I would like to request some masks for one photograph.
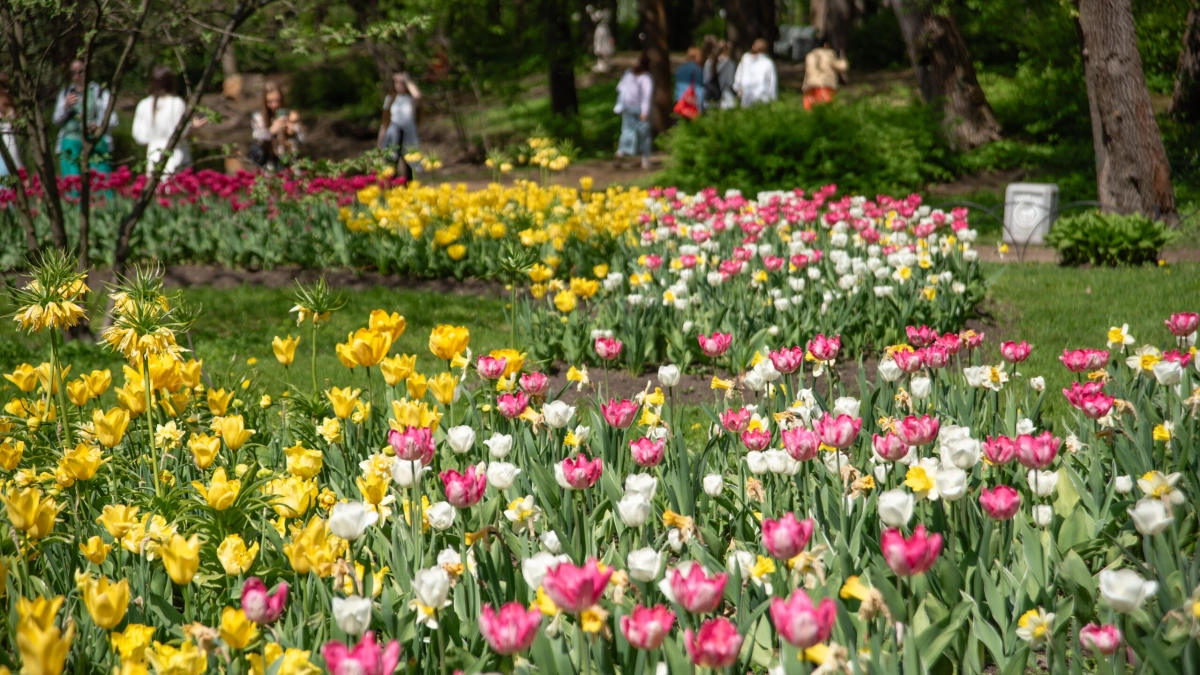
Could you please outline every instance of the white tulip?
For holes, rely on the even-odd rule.
[[[1049,505],[1035,505],[1032,510],[1032,515],[1035,526],[1045,528],[1051,524],[1053,515],[1053,507]]]
[[[454,524],[456,509],[449,502],[442,501],[430,505],[425,511],[425,515],[433,529],[440,531],[448,530]]]
[[[924,400],[929,397],[931,389],[931,380],[927,377],[913,377],[910,381],[910,392],[915,400]]]
[[[680,379],[680,369],[675,364],[666,364],[661,366],[658,371],[658,378],[661,385],[668,388],[676,386]]]
[[[1132,491],[1133,481],[1131,477],[1127,475],[1120,476],[1117,476],[1114,481],[1114,490],[1120,494],[1127,494]]]
[[[504,490],[510,487],[513,483],[517,475],[521,473],[521,469],[512,464],[504,462],[491,462],[487,468],[487,477],[488,485],[499,490]]]
[[[743,380],[744,386],[748,389],[755,392],[761,392],[765,390],[767,383],[762,374],[757,369],[753,369],[747,372]]]
[[[744,550],[734,550],[727,556],[727,571],[731,574],[736,574],[743,580],[750,579],[751,572],[757,561],[755,554]]]
[[[474,448],[475,438],[475,432],[470,426],[461,425],[449,428],[447,431],[447,442],[455,453],[460,454],[465,454]]]
[[[835,400],[832,412],[833,417],[841,415],[847,415],[853,418],[859,418],[860,414],[861,404],[859,400],[852,397],[840,397]]]
[[[488,446],[490,455],[494,458],[498,459],[502,459],[508,455],[512,448],[513,440],[512,435],[494,433],[490,439],[484,441],[484,444]]]
[[[587,441],[590,435],[590,426],[577,425],[573,432],[576,439],[579,444],[582,445]]]
[[[450,578],[448,572],[440,566],[418,570],[412,580],[412,589],[418,603],[429,609],[437,610],[449,605],[448,597],[450,589]],[[437,628],[436,613],[424,621],[432,630]],[[424,611],[418,611],[418,617],[423,619]]]
[[[640,528],[649,520],[652,509],[651,505],[641,493],[632,492],[626,493],[616,506],[618,514],[625,525],[631,528]]]
[[[843,450],[838,452],[831,452],[823,453],[822,461],[827,470],[831,473],[835,474],[840,474],[841,467],[850,466],[852,463],[850,455]]]
[[[1182,367],[1178,362],[1162,360],[1153,365],[1153,374],[1161,386],[1174,386],[1180,384],[1182,379]]]
[[[372,601],[368,598],[355,596],[344,598],[334,597],[332,604],[332,609],[336,624],[343,631],[352,635],[360,635],[369,627],[372,613]]]
[[[762,452],[758,451],[752,451],[747,453],[745,460],[751,473],[755,475],[765,474],[769,471],[769,467],[766,458]]]
[[[528,587],[533,590],[541,586],[547,572],[562,563],[571,561],[567,555],[558,555],[540,551],[522,561],[521,568],[522,574]]]
[[[393,479],[399,488],[412,488],[419,476],[429,471],[429,467],[423,467],[419,460],[413,461],[405,461],[396,459],[391,466],[391,472]]]
[[[681,552],[684,546],[684,542],[678,528],[671,528],[668,532],[668,544],[673,551],[677,553]]]
[[[968,437],[963,438],[956,438],[947,442],[941,446],[941,458],[944,464],[952,465],[960,469],[970,469],[979,461],[981,446],[978,440]]]
[[[345,540],[352,542],[360,538],[370,526],[374,525],[379,519],[378,513],[367,509],[362,502],[355,501],[335,504],[331,510],[328,521],[328,527],[333,534]]]
[[[642,495],[648,502],[653,500],[657,486],[657,479],[650,474],[631,474],[626,477],[625,484],[625,489],[627,493],[637,493]]]
[[[938,472],[935,478],[936,489],[940,496],[947,501],[955,501],[965,496],[967,484],[967,474],[962,468],[954,466],[949,467],[943,466]]]
[[[1027,474],[1027,480],[1030,488],[1037,497],[1048,497],[1054,494],[1059,477],[1058,473],[1054,471],[1045,471],[1029,470]]]
[[[1044,377],[1040,376],[1036,376],[1029,379],[1029,386],[1036,392],[1040,392],[1044,391],[1045,387],[1045,381]]]
[[[711,497],[716,497],[721,495],[725,486],[725,481],[723,476],[718,474],[709,474],[704,477],[702,482],[704,492]]]
[[[1136,503],[1134,508],[1127,510],[1138,532],[1145,536],[1151,536],[1161,533],[1175,520],[1168,513],[1166,506],[1160,499],[1141,499]]]
[[[888,382],[895,382],[903,375],[903,371],[898,367],[892,359],[885,359],[879,363],[877,370],[879,377]]]
[[[551,553],[556,555],[561,552],[561,545],[557,533],[552,530],[548,530],[539,535],[539,540],[544,547]]]
[[[1139,609],[1146,599],[1157,591],[1158,586],[1157,582],[1144,580],[1136,571],[1129,569],[1112,570],[1106,569],[1099,573],[1099,587],[1101,595],[1116,612],[1123,613],[1128,613]]]
[[[575,413],[576,408],[560,400],[558,400],[545,404],[542,411],[547,425],[552,428],[557,429],[565,427]]]
[[[656,579],[662,568],[666,556],[650,547],[632,550],[627,557],[627,564],[629,576],[634,580],[649,583]]]
[[[882,463],[875,466],[872,472],[876,483],[881,485],[885,483],[887,475],[891,466],[890,463]]]
[[[903,489],[895,489],[882,492],[879,496],[877,505],[880,518],[887,526],[897,528],[906,525],[912,517],[914,506],[914,497],[911,493]]]
[[[777,449],[766,450],[762,453],[767,463],[768,469],[771,473],[779,475],[794,475],[799,469],[799,462],[793,459],[787,452]]]
[[[1032,420],[1028,418],[1022,418],[1018,420],[1016,427],[1016,434],[1021,435],[1032,434],[1035,430],[1035,426]]]

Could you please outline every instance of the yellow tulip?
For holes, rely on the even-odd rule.
[[[141,624],[128,624],[123,632],[110,632],[110,639],[113,650],[118,652],[123,662],[143,662],[155,631],[153,627]]]
[[[153,645],[153,651],[147,651],[146,656],[158,675],[202,675],[207,667],[207,655],[192,642],[185,642],[178,648],[156,642]]]
[[[266,642],[263,647],[263,654],[247,654],[246,658],[250,666],[250,675],[265,675],[268,668],[283,656],[283,649],[278,643],[272,642]]]
[[[220,436],[210,436],[207,434],[200,434],[192,433],[189,439],[188,445],[189,449],[193,455],[194,461],[197,467],[203,470],[211,466],[220,449],[221,441]]]
[[[392,403],[395,425],[400,431],[409,427],[428,428],[435,432],[443,415],[423,401],[400,399]]]
[[[553,302],[556,308],[564,314],[568,314],[575,310],[578,304],[577,295],[570,290],[564,290],[557,293],[554,297]]]
[[[40,539],[48,535],[52,529],[60,508],[52,497],[43,497],[42,491],[36,488],[12,489],[6,494],[0,494],[0,500],[5,505],[8,517],[14,528],[25,533],[31,538]]]
[[[258,541],[252,543],[250,547],[246,546],[241,536],[236,534],[231,534],[226,537],[218,547],[217,555],[227,575],[236,576],[246,573],[250,568],[260,548]]]
[[[23,393],[30,393],[35,389],[38,383],[38,375],[32,365],[24,363],[19,366],[11,373],[3,375],[4,377],[18,387]]]
[[[76,480],[86,481],[94,477],[99,468],[107,459],[103,457],[99,447],[80,443],[73,449],[65,452],[58,465]]]
[[[272,342],[272,349],[277,360],[281,365],[290,366],[294,361],[296,349],[300,341],[299,337],[294,338],[290,335],[285,339],[275,336]]]
[[[180,362],[171,354],[161,354],[152,357],[149,362],[150,370],[151,387],[156,391],[160,390],[175,391],[184,385],[183,381]]]
[[[354,405],[362,391],[361,389],[341,388],[334,387],[330,390],[326,391],[326,395],[332,404],[335,416],[341,419],[346,419],[353,413]]]
[[[434,398],[443,405],[450,405],[454,397],[454,393],[458,383],[457,379],[447,372],[443,372],[429,382],[429,388],[432,390]]]
[[[225,468],[217,468],[208,486],[199,481],[192,482],[193,487],[207,503],[211,507],[217,511],[222,511],[233,505],[241,489],[241,481],[237,479],[227,480]]]
[[[327,443],[339,443],[342,439],[341,426],[340,421],[336,418],[324,418],[323,422],[315,428],[317,431]]]
[[[294,570],[299,574],[303,575],[317,568],[322,558],[321,553],[326,546],[328,537],[326,522],[320,518],[315,517],[309,521],[306,527],[293,533],[291,543],[284,545],[284,552]]]
[[[185,387],[193,389],[199,385],[202,374],[203,360],[191,359],[185,363],[180,364],[179,368],[179,372],[182,383]]]
[[[166,545],[160,547],[159,550],[169,577],[178,585],[186,585],[191,582],[199,567],[199,555],[200,543],[198,535],[193,534],[188,540],[180,535],[174,533]]]
[[[234,396],[233,390],[228,392],[223,388],[215,390],[211,389],[207,390],[207,402],[210,412],[215,416],[224,416],[228,407]]]
[[[125,536],[128,531],[138,523],[137,515],[140,507],[124,505],[104,505],[102,515],[97,518],[96,522],[105,527],[106,531],[116,540]]]
[[[106,630],[110,630],[116,627],[123,619],[127,610],[130,592],[128,579],[124,579],[114,584],[105,576],[97,579],[89,579],[82,587],[84,602],[89,614],[96,625]]]
[[[522,369],[526,358],[526,353],[517,351],[516,349],[507,348],[505,349],[492,350],[489,355],[495,358],[504,358],[506,362],[505,370],[502,376],[508,378]]]
[[[162,545],[170,541],[176,534],[175,527],[170,525],[163,516],[156,514],[147,514],[132,526],[121,539],[122,547],[132,553],[146,555],[148,560],[154,560],[158,558],[162,549]]]
[[[177,392],[168,396],[161,397],[158,402],[161,408],[166,412],[168,416],[177,417],[185,412],[191,401],[191,389],[184,387]]]
[[[0,467],[7,471],[14,471],[17,467],[23,455],[25,445],[23,441],[4,440],[0,445]]]
[[[404,317],[395,312],[389,313],[381,309],[377,309],[370,312],[368,327],[372,330],[388,333],[392,342],[398,339],[404,332],[406,328],[406,322]]]
[[[64,380],[72,366],[60,367],[57,378],[52,378],[51,367],[51,363],[43,363],[34,369],[39,383],[43,390],[47,391],[54,396],[58,393],[60,382]]]
[[[343,581],[343,592],[347,595],[354,595],[356,589],[355,578],[359,586],[363,584],[365,569],[362,563],[355,562],[354,567],[355,579],[351,579],[347,574]],[[386,575],[389,571],[389,566],[384,566],[372,573],[371,597],[379,597],[383,589],[383,582]]]
[[[74,622],[68,620],[66,631],[62,631],[59,627],[52,625],[46,628],[42,628],[32,623],[21,623],[17,629],[17,646],[23,662],[22,675],[61,675],[75,632]]]
[[[126,386],[115,389],[119,406],[133,417],[137,417],[146,410],[146,405],[145,392],[143,384],[136,380],[126,381]]]
[[[402,381],[411,375],[415,371],[416,355],[398,355],[393,357],[383,359],[380,363],[380,368],[386,382],[390,386],[396,386]]]
[[[53,626],[55,618],[65,600],[65,596],[57,596],[50,598],[40,596],[31,600],[23,597],[17,599],[18,626],[31,625],[41,630],[46,630]]]
[[[382,361],[387,355],[392,343],[392,339],[389,332],[370,329],[360,329],[348,338],[348,346],[349,354],[358,365],[369,367],[376,365]]]
[[[87,383],[90,393],[93,398],[101,396],[108,390],[112,382],[112,372],[108,369],[102,370],[93,370],[90,374],[86,374],[79,376]]]
[[[309,479],[319,474],[323,466],[323,454],[320,450],[303,448],[302,444],[298,443],[293,446],[285,449],[287,472],[302,479]]]
[[[99,409],[94,410],[92,416],[94,430],[97,441],[106,448],[111,449],[121,442],[128,426],[130,417],[128,412],[121,408],[114,408],[103,414]]]
[[[238,451],[254,433],[255,429],[246,429],[241,415],[230,415],[222,418],[214,427],[231,451]]]
[[[79,548],[84,557],[97,566],[102,565],[111,549],[111,545],[104,542],[97,534],[88,539],[86,543],[79,544]]]
[[[428,385],[427,378],[422,374],[418,373],[414,373],[406,379],[407,394],[414,400],[423,398],[426,392]]]
[[[351,341],[344,343],[337,343],[335,346],[335,353],[340,362],[346,367],[352,370],[359,365],[355,359],[354,355],[351,349]],[[347,339],[352,341],[352,335]]]
[[[259,632],[256,624],[248,619],[244,610],[226,606],[222,611],[219,632],[221,638],[229,648],[236,650],[242,650],[257,637]]]
[[[284,651],[281,663],[278,670],[278,675],[320,675],[322,670],[309,661],[311,651],[294,648],[289,648]]]
[[[87,404],[91,397],[91,392],[86,380],[82,378],[74,380],[67,383],[67,394],[70,401],[75,405],[81,407]]]
[[[278,515],[288,518],[295,518],[303,516],[311,507],[318,493],[315,479],[306,481],[295,476],[290,476],[285,478],[277,478],[266,483],[262,488],[263,494],[275,496],[272,502],[272,506]]]
[[[432,330],[429,340],[429,349],[434,356],[441,360],[448,361],[468,347],[470,338],[469,330],[465,327],[447,325],[443,324],[436,327]]]
[[[362,495],[365,502],[372,505],[379,505],[388,495],[388,489],[391,482],[391,473],[384,473],[372,472],[367,475],[356,477],[355,482]]]

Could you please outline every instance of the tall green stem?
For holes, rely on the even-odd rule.
[[[51,367],[48,393],[55,398],[59,413],[62,417],[62,425],[65,441],[65,446],[69,449],[74,447],[73,439],[70,424],[70,419],[64,396],[65,384],[62,374],[61,362],[59,356],[59,335],[57,331],[51,330]]]

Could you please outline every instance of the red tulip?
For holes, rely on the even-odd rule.
[[[889,431],[884,437],[876,434],[872,435],[872,444],[875,454],[881,459],[894,462],[904,458],[908,454],[909,450],[908,444],[896,434]]]
[[[698,614],[716,611],[721,605],[728,575],[724,572],[709,576],[706,570],[700,564],[692,563],[687,568],[686,576],[681,567],[677,567],[668,574],[669,585],[674,601],[690,613]]]
[[[779,597],[772,598],[770,609],[771,619],[781,637],[788,643],[800,649],[806,649],[829,639],[836,616],[836,606],[832,599],[824,598],[815,608],[805,589],[796,588],[786,601]]]
[[[819,334],[807,343],[807,351],[816,359],[820,361],[833,361],[837,356],[840,350],[840,336],[836,336],[828,338],[822,334]]]
[[[788,512],[778,519],[764,518],[761,524],[763,542],[771,556],[779,560],[789,560],[803,551],[807,545],[813,533],[814,525],[812,519],[798,520],[793,513]]]
[[[614,571],[611,567],[601,572],[595,558],[589,558],[583,567],[578,567],[569,562],[563,562],[548,570],[543,580],[543,587],[546,594],[560,610],[573,614],[578,614],[596,604],[602,596]]]
[[[770,352],[769,357],[777,371],[784,374],[789,374],[796,371],[802,366],[805,352],[803,347],[795,346],[790,348],[786,347]]]
[[[1016,456],[1016,442],[1011,438],[1004,436],[999,436],[994,439],[989,435],[981,445],[985,456],[990,463],[997,466],[1003,465],[1012,461]]]
[[[862,422],[861,418],[856,419],[844,414],[834,418],[830,413],[825,412],[823,417],[814,424],[815,430],[824,444],[837,449],[844,449],[853,444],[857,437],[861,428]]]
[[[468,466],[464,474],[452,469],[443,470],[440,474],[447,500],[452,506],[462,509],[471,507],[480,501],[486,489],[487,479],[485,472],[477,472],[476,466]]]
[[[920,417],[910,416],[898,421],[894,427],[896,433],[907,445],[916,446],[921,446],[929,444],[937,437],[940,426],[939,420],[935,417],[925,415]]]
[[[490,605],[483,606],[479,618],[480,632],[492,650],[498,654],[507,655],[523,651],[529,647],[535,639],[542,620],[542,615],[539,609],[527,609],[522,603],[514,601],[503,605],[497,613]]]
[[[918,525],[911,537],[906,539],[898,529],[890,528],[884,531],[881,538],[881,549],[886,562],[892,571],[901,576],[910,576],[923,573],[931,567],[940,553],[943,542],[940,534],[927,534],[924,525]]]
[[[653,467],[658,465],[662,460],[664,456],[665,442],[662,440],[652,440],[646,437],[643,437],[630,442],[631,453],[634,460],[639,466],[646,467]]]
[[[1014,517],[1021,505],[1021,496],[1015,489],[1006,485],[1000,485],[991,490],[982,488],[979,498],[980,504],[989,517],[996,520],[1008,520]]]
[[[694,635],[691,629],[685,630],[684,638],[687,651],[693,663],[698,666],[717,669],[728,667],[735,662],[740,652],[743,640],[734,624],[723,616],[705,621]]]
[[[748,428],[752,413],[750,410],[745,408],[735,409],[730,408],[721,413],[720,418],[723,427],[728,431],[735,434],[739,434]]]
[[[1115,625],[1109,624],[1101,625],[1090,623],[1080,629],[1080,641],[1083,646],[1095,652],[1108,656],[1117,652],[1123,639],[1121,631]]]
[[[520,416],[525,411],[529,404],[529,396],[522,391],[518,391],[514,393],[508,393],[500,395],[497,399],[497,406],[503,416],[509,419],[514,419]]]
[[[602,360],[611,361],[617,359],[622,349],[622,342],[614,338],[602,337],[598,337],[595,341],[594,347],[597,354]]]
[[[430,430],[424,427],[409,427],[402,432],[394,429],[389,430],[387,437],[389,443],[393,449],[397,459],[404,461],[421,461],[423,465],[427,465],[432,461],[436,448]]]
[[[549,381],[546,375],[540,372],[530,372],[520,376],[519,383],[522,389],[532,397],[541,397],[546,395],[549,385]]]
[[[1178,337],[1186,337],[1195,332],[1200,324],[1200,314],[1194,313],[1176,313],[1171,315],[1169,319],[1164,322],[1172,334]]]
[[[1038,436],[1022,435],[1016,439],[1016,455],[1018,460],[1023,466],[1033,469],[1045,469],[1052,463],[1057,454],[1061,439],[1055,437],[1047,431]]]
[[[590,460],[586,455],[581,453],[574,457],[564,459],[560,464],[564,480],[573,488],[581,490],[591,488],[602,474],[603,462],[599,457]]]
[[[497,358],[485,355],[480,357],[477,361],[477,371],[481,377],[490,380],[496,380],[503,376],[507,365],[507,359],[503,357]]]
[[[710,336],[705,336],[703,333],[698,335],[699,346],[704,354],[709,357],[718,357],[724,354],[728,350],[732,343],[732,334],[728,333],[713,332]]]
[[[919,327],[907,326],[906,331],[909,341],[914,347],[921,348],[930,345],[939,338],[938,332],[925,325]]]
[[[366,631],[359,642],[352,650],[341,641],[331,640],[322,647],[322,654],[331,675],[392,675],[399,661],[401,648],[400,643],[396,640],[391,640],[383,650],[374,642],[374,631]]]
[[[768,430],[761,428],[744,430],[740,435],[741,440],[746,448],[750,451],[762,451],[770,445],[772,437],[772,433]]]
[[[619,401],[611,398],[607,404],[601,404],[602,413],[604,418],[607,423],[614,427],[622,429],[628,428],[632,423],[636,414],[639,406],[631,400],[623,400]]]
[[[256,624],[263,625],[273,623],[282,615],[287,603],[289,588],[287,582],[281,582],[273,593],[268,593],[263,581],[257,577],[251,577],[244,583],[241,594],[241,602],[242,608],[248,618]]]
[[[820,446],[821,440],[817,433],[800,427],[780,432],[786,452],[797,461],[807,461],[816,457]]]

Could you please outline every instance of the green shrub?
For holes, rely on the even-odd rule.
[[[773,104],[744,109],[706,113],[692,123],[680,123],[662,139],[672,158],[660,181],[690,191],[713,185],[719,189],[736,188],[752,196],[757,190],[809,188],[835,182],[843,192],[902,193],[954,178],[956,160],[942,139],[936,115],[921,103],[897,106],[876,98],[819,106],[807,113],[796,98],[787,98]]]
[[[1084,264],[1109,266],[1136,265],[1157,261],[1160,251],[1178,234],[1159,221],[1154,221],[1141,214],[1122,215],[1096,212],[1089,212],[1059,219],[1046,237],[1048,243],[1056,249],[1063,265],[1076,266]]]

